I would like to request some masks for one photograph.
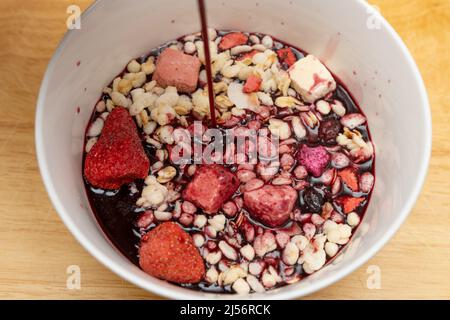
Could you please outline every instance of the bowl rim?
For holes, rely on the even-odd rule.
[[[44,150],[45,143],[42,133],[43,113],[50,76],[53,72],[56,63],[74,30],[68,30],[60,42],[48,65],[41,85],[37,102],[35,122],[35,143],[38,165],[48,196],[61,219],[72,234],[85,249],[102,264],[120,277],[149,292],[171,299],[203,299],[207,298],[222,299],[251,299],[254,295],[241,296],[212,293],[198,292],[189,289],[172,286],[168,287],[160,286],[156,283],[142,282],[138,276],[133,274],[110,258],[89,241],[83,234],[72,222],[64,206],[50,177],[48,164]],[[425,85],[417,65],[405,44],[399,35],[385,18],[380,13],[379,18],[387,32],[387,36],[391,38],[401,52],[413,74],[420,92],[420,105],[424,112],[424,150],[420,160],[419,174],[413,189],[405,202],[401,211],[394,222],[380,239],[364,253],[353,260],[348,267],[338,271],[324,279],[320,279],[313,285],[298,290],[273,292],[266,295],[257,295],[262,299],[291,299],[305,296],[322,289],[340,280],[360,267],[376,254],[394,235],[409,215],[424,185],[428,170],[431,155],[432,137],[432,126],[430,106]],[[81,17],[88,17],[103,0],[96,0],[82,13]],[[364,0],[351,0],[358,6],[362,6],[365,10],[369,10],[373,7]]]

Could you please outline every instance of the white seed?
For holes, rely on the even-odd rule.
[[[352,234],[352,230],[350,226],[346,224],[339,224],[338,227],[338,229],[340,233],[340,237],[343,238],[349,238],[351,235]]]
[[[346,110],[343,104],[338,100],[333,100],[335,101],[331,104],[331,108],[335,114],[342,117],[343,116],[346,114]]]
[[[199,234],[194,234],[192,238],[193,238],[194,244],[197,247],[201,247],[203,246],[205,242],[205,237],[204,239],[203,235]]]
[[[98,139],[97,137],[92,137],[94,138],[90,138],[86,143],[85,150],[86,153],[89,153],[92,148],[96,143]]]
[[[251,261],[253,260],[255,256],[255,252],[253,248],[250,244],[248,244],[244,246],[240,249],[240,252],[243,257],[249,261]]]
[[[297,138],[297,139],[301,139],[305,137],[307,133],[306,129],[301,120],[299,117],[293,117],[291,121],[292,122],[292,126],[294,133]]]
[[[100,100],[96,105],[96,111],[100,113],[104,112],[106,109],[106,104],[104,100]]]
[[[232,288],[236,293],[241,294],[248,294],[250,291],[250,287],[249,285],[244,279],[240,278],[233,283]]]
[[[151,121],[147,123],[143,128],[145,134],[150,135],[154,132],[157,126],[157,123],[153,121]]]
[[[141,71],[141,66],[136,60],[132,60],[127,66],[127,70],[131,73],[137,73]]]
[[[244,109],[233,107],[231,110],[231,114],[237,117],[240,117],[245,115],[246,113],[245,109]]]
[[[167,150],[163,149],[158,149],[155,154],[159,161],[163,162],[167,159],[168,155],[168,154]]]
[[[196,170],[196,165],[192,164],[194,165],[190,165],[187,170],[188,177],[189,176],[193,176],[195,174]]]
[[[272,106],[274,103],[272,98],[269,93],[262,92],[258,91],[260,92],[257,92],[258,99],[259,99],[261,103],[267,106]]]
[[[208,28],[208,37],[209,41],[214,41],[216,39],[217,35],[217,34],[216,30],[212,28]]]
[[[249,39],[252,44],[260,44],[261,41],[259,37],[255,35],[251,35],[250,34]]]
[[[306,248],[309,243],[309,241],[305,236],[301,235],[296,235],[291,239],[291,243],[294,243],[300,251],[302,251]]]
[[[206,225],[207,221],[207,219],[205,215],[196,215],[194,219],[194,220],[193,224],[198,228],[202,228]]]
[[[283,262],[288,265],[294,265],[297,261],[299,257],[299,248],[294,244],[295,243],[289,242],[283,251],[282,256]]]
[[[151,170],[155,172],[163,168],[164,164],[163,162],[159,161],[155,162],[151,167]]]
[[[207,83],[207,77],[206,70],[201,70],[199,74],[199,82],[203,83]]]
[[[171,212],[159,211],[154,211],[154,216],[157,220],[162,221],[167,221],[171,219],[172,218],[172,214]]]
[[[240,45],[233,47],[230,51],[231,55],[238,55],[243,53],[250,52],[252,49],[252,47],[248,45]]]
[[[262,52],[266,51],[267,49],[264,45],[260,44],[254,44],[252,47],[252,49],[257,51]]]
[[[331,229],[327,234],[327,238],[329,242],[337,243],[339,242],[341,238],[341,234],[339,230],[339,229],[335,228],[337,229]]]
[[[263,37],[262,42],[262,43],[266,48],[271,49],[273,46],[273,39],[269,36],[267,35]]]
[[[366,120],[365,116],[359,113],[352,113],[350,114],[346,114],[346,115],[342,117],[340,121],[343,126],[348,128],[351,130],[352,130],[366,122]]]
[[[337,223],[331,220],[327,220],[323,225],[323,230],[326,234],[327,233],[330,231],[334,229],[337,229]]]
[[[263,257],[266,253],[270,252],[276,249],[277,247],[275,236],[270,232],[265,232],[264,234],[260,235],[257,236],[254,241],[254,248],[255,252],[259,257]]]
[[[324,100],[318,100],[320,101],[316,102],[316,108],[321,114],[326,115],[330,113],[331,109],[330,103]]]
[[[280,177],[278,177],[272,180],[272,185],[277,185],[279,186],[284,185],[288,185],[292,184],[292,180],[288,178]]]
[[[100,119],[101,117],[105,122],[108,116],[109,116],[109,112],[104,112],[100,115]]]
[[[222,240],[222,241],[219,242],[219,245],[218,245],[224,256],[230,260],[237,260],[238,256],[238,255],[235,249],[228,244],[227,242]]]
[[[91,125],[87,133],[88,137],[96,137],[100,135],[102,131],[104,124],[104,123],[103,119],[99,118],[97,118]]]
[[[212,265],[214,265],[218,263],[221,259],[222,258],[222,254],[221,251],[218,251],[214,252],[210,252],[206,255],[205,260],[208,263]]]
[[[107,99],[106,104],[106,108],[108,112],[111,112],[114,108],[115,106],[112,100],[111,99]]]
[[[254,275],[248,275],[246,279],[248,284],[250,285],[251,289],[257,293],[261,293],[265,292],[265,288],[263,286]]]
[[[329,257],[333,257],[335,256],[339,249],[338,245],[334,243],[330,242],[326,242],[326,243],[324,248],[326,253]]]
[[[209,283],[216,283],[218,279],[219,275],[218,271],[217,270],[213,265],[206,273],[205,280]]]
[[[259,276],[261,273],[263,269],[263,266],[261,262],[253,262],[249,263],[249,273],[253,274],[251,275]]]
[[[267,288],[271,288],[275,286],[276,284],[276,280],[274,276],[269,273],[270,272],[265,271],[262,276],[262,284]]]
[[[111,99],[115,106],[121,106],[127,108],[130,106],[129,100],[121,93],[116,91],[115,91],[111,93]]]
[[[279,119],[274,119],[274,118],[269,120],[269,124],[268,128],[272,134],[278,136],[281,140],[285,140],[289,138],[291,135],[291,130],[288,124],[284,121]]]
[[[228,285],[233,283],[239,279],[247,276],[247,272],[244,270],[239,266],[231,266],[231,267],[222,273],[219,277],[219,284],[221,283],[224,285]]]
[[[360,178],[359,185],[362,192],[368,193],[372,190],[374,183],[375,178],[374,177],[371,172],[366,172],[362,174]]]
[[[354,212],[350,212],[347,216],[347,218],[346,220],[349,226],[354,227],[356,227],[360,222],[360,218],[358,214]]]
[[[209,225],[207,226],[206,226],[204,230],[206,235],[211,238],[216,238],[217,236],[217,230],[211,226]]]
[[[184,45],[184,50],[186,54],[192,54],[196,52],[196,47],[194,43],[192,42],[186,42]]]
[[[174,129],[172,126],[168,125],[163,125],[165,126],[160,127],[157,131],[158,136],[160,141],[163,143],[171,145],[175,142],[174,141],[173,135]]]
[[[190,35],[188,35],[183,38],[184,41],[187,42],[194,42],[196,38],[196,35],[194,34]]]
[[[208,221],[211,227],[215,229],[217,231],[221,231],[224,229],[226,221],[226,217],[222,214],[218,215],[217,215],[210,219]]]
[[[162,146],[162,144],[158,141],[152,138],[148,137],[147,136],[146,141],[147,143],[152,145],[156,147],[158,149],[160,149]]]

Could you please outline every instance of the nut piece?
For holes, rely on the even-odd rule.
[[[292,86],[302,97],[304,101],[311,103],[325,96],[329,93],[336,89],[336,83],[330,72],[326,68],[317,58],[312,55],[308,55],[308,56],[297,61],[289,70],[289,74],[292,81]]]
[[[171,166],[168,166],[163,169],[159,171],[158,170],[158,175],[157,180],[158,182],[163,184],[168,182],[172,180],[176,175],[177,172],[175,168]]]

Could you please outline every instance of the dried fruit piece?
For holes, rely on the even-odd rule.
[[[243,92],[248,93],[256,92],[259,91],[260,85],[261,87],[262,80],[259,76],[252,74],[247,79],[245,84],[243,88]]]
[[[320,177],[325,170],[329,163],[331,158],[330,154],[327,151],[324,146],[310,147],[306,145],[302,145],[300,151],[297,155],[297,158],[300,164],[304,166],[309,173],[316,177]]]
[[[343,196],[336,199],[336,202],[340,204],[342,207],[343,212],[347,214],[353,211],[358,207],[362,204],[361,203],[365,201],[365,197],[354,198],[356,197],[347,196]]]
[[[238,188],[240,183],[236,176],[227,169],[222,166],[215,164],[211,165],[204,165],[196,169],[196,170],[193,180],[188,185],[184,191],[184,199],[193,203],[208,213],[215,213],[222,207],[223,203],[231,197]]]
[[[85,160],[84,169],[85,176],[89,183],[96,187],[107,189],[117,189],[124,184],[129,183],[137,179],[142,179],[146,177],[150,166],[150,162],[145,153],[138,135],[136,127],[130,115],[126,109],[117,106],[110,114],[106,121],[100,137],[87,155]]]
[[[297,199],[297,193],[291,186],[281,186],[265,185],[264,187],[244,193],[244,204],[252,217],[271,227],[275,227],[283,225],[288,220]]]
[[[310,213],[319,213],[322,211],[322,207],[325,201],[323,193],[318,190],[317,189],[312,187],[307,187],[303,192],[302,196],[303,202],[303,206],[302,206],[304,211]]]
[[[142,269],[147,273],[158,278],[178,283],[197,283],[201,281],[205,273],[205,268],[203,260],[194,244],[192,239],[180,226],[173,222],[165,222],[160,225],[143,236],[141,242],[139,252],[139,263]]]
[[[243,45],[247,43],[248,39],[248,36],[242,33],[238,32],[233,32],[235,33],[230,33],[223,36],[219,44],[219,49],[223,50],[227,50],[239,45]]]
[[[280,61],[285,63],[289,66],[293,65],[297,60],[296,56],[295,55],[290,47],[285,47],[287,48],[278,49],[277,54]]]
[[[319,131],[319,137],[323,143],[324,143],[328,145],[334,145],[338,142],[336,142],[336,138],[341,130],[342,129],[342,125],[341,124],[337,119],[333,118],[328,118],[320,122]]]
[[[353,192],[357,192],[359,191],[357,170],[353,168],[348,167],[338,172],[339,177],[341,177],[343,183],[344,182]]]
[[[156,63],[156,69],[153,75],[153,79],[162,87],[172,86],[176,87],[179,92],[190,93],[194,92],[196,90],[197,86],[201,62],[197,57],[186,54],[180,51],[169,48],[166,48],[159,56]]]

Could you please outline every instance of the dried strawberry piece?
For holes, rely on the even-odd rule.
[[[252,50],[252,51],[245,53],[240,56],[235,60],[240,61],[247,59],[252,59],[254,55],[255,55],[260,52],[256,50]]]
[[[230,33],[223,36],[221,41],[219,44],[219,48],[222,50],[227,50],[232,48],[236,46],[246,44],[248,40],[248,36],[244,34],[239,32],[234,32],[236,33]]]
[[[289,186],[281,186],[265,185],[264,187],[244,193],[244,205],[248,210],[251,216],[255,219],[260,221],[270,227],[277,227],[283,225],[288,221],[298,196],[296,190]]]
[[[278,58],[289,66],[293,65],[297,60],[297,59],[291,48],[287,47],[288,48],[283,48],[277,51]]]
[[[297,159],[301,165],[303,165],[309,173],[316,177],[320,177],[328,165],[330,161],[331,157],[325,147],[321,146],[314,147],[310,147],[306,145],[302,145],[300,151],[297,155]]]
[[[147,233],[142,238],[139,251],[139,264],[146,273],[161,279],[177,283],[197,283],[201,281],[205,273],[205,268],[203,260],[190,235],[183,230],[179,225],[173,222],[165,222]]]
[[[247,79],[245,84],[243,88],[243,92],[248,93],[256,92],[259,91],[260,85],[261,87],[262,80],[259,76],[251,74]]]
[[[344,213],[347,214],[355,210],[361,203],[365,201],[365,197],[354,198],[356,197],[347,196],[343,196],[336,199],[336,203],[340,204]]]
[[[356,169],[348,167],[342,170],[338,171],[338,174],[341,179],[353,192],[359,192],[358,177]]]
[[[203,165],[196,170],[193,180],[189,183],[183,193],[184,199],[193,203],[197,206],[201,208],[207,213],[216,213],[222,206],[237,190],[240,184],[238,178],[231,172],[223,166],[216,164],[212,164],[210,165]]]
[[[137,179],[142,179],[146,177],[150,166],[150,162],[146,155],[139,137],[136,126],[127,110],[121,107],[116,107],[110,114],[105,122],[100,138],[87,155],[85,160],[84,169],[84,174],[88,182],[95,187],[106,189],[118,189],[123,185],[131,182]]]

